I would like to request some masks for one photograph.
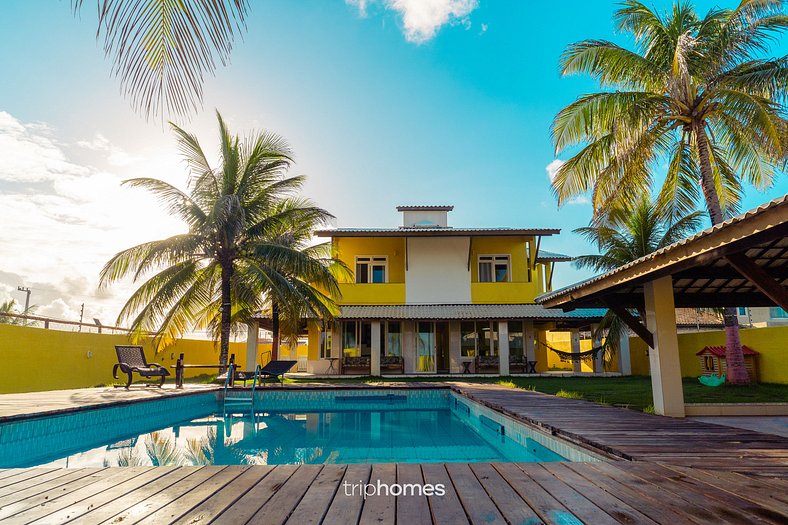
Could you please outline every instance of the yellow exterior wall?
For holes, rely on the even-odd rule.
[[[338,304],[405,304],[405,239],[392,237],[339,237],[333,239],[333,245],[336,257],[343,261],[354,273],[355,269],[355,260],[357,256],[388,256],[388,283],[382,283],[356,284],[353,279],[339,285],[342,296]]]
[[[759,382],[788,384],[788,326],[740,329],[741,342],[759,353],[756,359]],[[705,346],[725,344],[725,332],[721,331],[714,331],[683,333],[678,335],[679,346],[682,375],[686,377],[696,377],[701,375],[700,360],[695,354]],[[649,370],[648,356],[645,343],[638,338],[630,338],[630,346],[632,373],[638,375],[649,375]]]
[[[559,350],[567,352],[571,352],[570,332],[562,331],[554,332],[550,331],[546,333],[547,335],[547,342],[553,347]],[[556,353],[548,349],[547,356],[548,370],[560,370],[573,371],[573,364],[570,362],[563,362]],[[580,339],[580,348],[581,352],[593,349],[591,339]],[[583,361],[581,367],[581,372],[593,372],[593,368],[592,363]]]
[[[117,382],[112,376],[112,367],[117,361],[114,345],[129,344],[127,336],[120,335],[69,332],[28,327],[0,324],[0,393],[8,393],[91,387]],[[184,352],[186,363],[207,364],[218,363],[219,351],[212,341],[183,339],[156,356],[149,343],[143,344],[148,362],[156,362],[170,370],[172,375],[167,382],[174,383],[174,370],[169,366],[175,364],[179,354]],[[236,355],[236,363],[245,367],[245,343],[230,343],[230,352]],[[186,378],[213,372],[209,369],[186,370]],[[125,383],[125,375],[120,379]]]
[[[471,299],[474,304],[504,304],[529,303],[542,292],[542,265],[537,265],[531,273],[531,282],[528,281],[528,274],[526,252],[526,242],[531,244],[531,250],[535,250],[535,244],[532,237],[481,237],[473,238],[471,242]],[[509,254],[511,258],[511,282],[505,283],[478,283],[478,255],[501,255]]]

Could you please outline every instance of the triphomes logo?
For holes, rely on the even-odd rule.
[[[360,496],[364,498],[380,495],[383,496],[445,496],[445,485],[440,483],[436,484],[428,484],[410,483],[398,484],[400,483],[389,484],[377,479],[377,483],[364,483],[362,480],[357,483],[350,483],[346,481],[343,484],[345,496]]]

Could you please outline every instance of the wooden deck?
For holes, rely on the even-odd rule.
[[[624,459],[642,461],[656,461],[678,465],[751,474],[788,477],[788,439],[779,436],[685,419],[662,417],[579,400],[556,397],[536,392],[512,389],[495,385],[456,384],[455,389],[476,401],[542,428],[571,441],[600,449]]]
[[[16,469],[0,471],[0,522],[29,523],[129,524],[134,523],[300,524],[453,524],[470,523],[631,524],[786,523],[788,519],[788,482],[779,479],[753,479],[737,473],[723,473],[651,463],[525,463],[329,465],[276,466],[138,467],[103,469]],[[344,483],[442,483],[446,488],[445,496],[371,496],[347,495]]]
[[[487,463],[261,466],[151,467],[59,469],[0,469],[0,522],[104,524],[158,523],[295,524],[436,524],[479,523],[627,524],[788,523],[788,442],[785,438],[694,421],[665,418],[617,408],[492,385],[454,383],[453,387],[467,396],[575,442],[598,448],[621,460],[592,463]],[[442,497],[377,495],[364,499],[351,484],[380,482],[392,484],[425,483],[442,484],[447,492]]]

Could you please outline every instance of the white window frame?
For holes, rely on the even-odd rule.
[[[355,256],[355,264],[354,273],[358,267],[359,262],[367,263],[367,283],[359,283],[357,274],[356,276],[355,274],[356,284],[384,284],[389,282],[389,265],[388,256],[382,255],[365,255],[363,256]],[[373,270],[373,266],[382,264],[384,267],[384,279],[383,283],[372,283]]]
[[[477,282],[484,282],[497,283],[502,282],[512,282],[512,269],[511,254],[479,254],[477,260]],[[507,280],[503,281],[499,281],[495,280],[496,275],[495,270],[495,265],[500,262],[501,259],[505,259],[507,266]],[[483,262],[491,264],[492,268],[491,276],[493,277],[493,281],[482,281],[480,267]]]

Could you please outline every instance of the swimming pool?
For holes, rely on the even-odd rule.
[[[225,407],[220,393],[205,393],[82,411],[50,417],[29,418],[0,424],[0,468],[42,466],[78,467],[97,466],[237,464],[370,463],[597,461],[599,456],[530,427],[446,389],[391,389],[294,389],[257,391],[253,410]],[[231,396],[249,396],[249,391],[234,391]]]

